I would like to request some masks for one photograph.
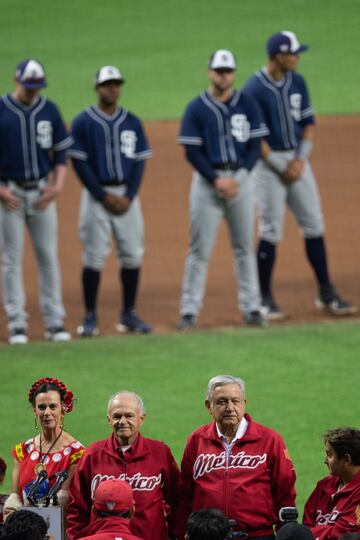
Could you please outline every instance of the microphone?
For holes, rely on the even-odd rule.
[[[282,507],[279,512],[279,517],[280,521],[284,523],[293,522],[297,522],[298,516],[298,512],[296,507]]]
[[[38,473],[36,478],[32,485],[28,494],[27,493],[27,498],[32,505],[36,506],[36,497],[34,497],[38,488],[41,483],[47,479],[48,475],[47,476],[47,471],[44,469]]]
[[[48,506],[50,502],[51,499],[57,494],[60,489],[63,482],[68,478],[69,474],[68,470],[64,470],[57,473],[55,473],[56,480],[49,490],[49,491],[45,499],[45,505]]]

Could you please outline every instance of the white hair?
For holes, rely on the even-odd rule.
[[[140,396],[133,392],[125,390],[121,390],[110,397],[108,402],[107,409],[107,414],[109,414],[109,411],[112,401],[119,398],[124,395],[130,396],[136,399],[138,403],[140,410],[141,414],[144,414],[145,412],[144,402]]]
[[[211,402],[213,397],[213,393],[216,387],[218,387],[230,384],[237,384],[242,391],[244,397],[245,399],[245,382],[240,378],[229,375],[218,375],[209,380],[207,387],[205,397],[207,401]]]

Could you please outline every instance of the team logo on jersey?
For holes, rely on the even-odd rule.
[[[245,142],[249,140],[250,134],[250,124],[247,119],[247,116],[243,114],[235,114],[231,116],[231,132],[234,138],[239,142]]]
[[[50,121],[42,120],[37,123],[37,141],[40,146],[44,149],[48,149],[52,148],[53,144],[53,136],[52,138],[53,130],[52,125]]]
[[[316,521],[316,525],[327,525],[335,522],[337,519],[340,513],[335,507],[334,509],[331,513],[323,514],[321,510],[317,510]]]
[[[266,461],[267,456],[266,452],[262,455],[248,455],[242,451],[236,454],[229,456],[227,465],[225,451],[220,454],[200,454],[195,461],[193,469],[193,478],[195,479],[213,471],[227,468],[232,469],[238,468],[249,469],[254,469]]]
[[[137,137],[135,132],[130,130],[125,130],[123,131],[122,131],[120,136],[121,146],[121,152],[127,157],[131,159],[135,158],[135,153],[136,147]]]
[[[98,474],[93,477],[91,484],[91,494],[92,500],[99,484],[103,481],[108,480],[119,479],[128,482],[131,486],[134,491],[153,491],[156,487],[162,483],[162,476],[160,472],[157,476],[143,476],[138,472],[131,477],[123,473],[117,476],[113,475],[104,475]]]
[[[301,113],[302,95],[297,93],[294,93],[289,96],[291,112],[291,114],[295,121],[300,121],[301,119]]]

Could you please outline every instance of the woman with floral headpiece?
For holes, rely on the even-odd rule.
[[[68,499],[67,487],[72,473],[84,451],[84,446],[64,430],[64,416],[73,410],[73,394],[61,380],[54,378],[40,378],[32,385],[29,391],[28,398],[34,412],[35,426],[39,433],[25,442],[17,444],[13,450],[14,464],[12,476],[12,491],[4,506],[4,517],[25,505],[32,504],[46,499],[47,494],[58,478],[58,473],[67,471],[68,476],[61,486],[54,503],[62,506],[66,506]],[[34,493],[32,488],[37,480],[37,486]],[[27,497],[31,494],[30,503]]]

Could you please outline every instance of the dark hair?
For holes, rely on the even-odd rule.
[[[0,457],[0,475],[5,475],[7,468],[6,462]]]
[[[340,459],[344,458],[346,454],[350,455],[351,459],[353,465],[360,465],[360,429],[345,427],[329,430],[324,436],[324,442],[330,444],[335,451],[338,458]]]
[[[48,527],[45,521],[41,516],[30,510],[18,510],[9,515],[4,524],[3,529],[6,540],[43,540],[48,531]]]
[[[65,392],[58,387],[58,386],[53,383],[43,383],[35,389],[31,396],[31,399],[29,396],[29,400],[33,407],[35,407],[35,403],[37,395],[41,393],[46,393],[50,391],[55,391],[59,393],[61,402],[62,402],[65,396]]]
[[[304,525],[300,524],[296,522],[288,522],[281,527],[276,535],[276,540],[313,540],[313,536],[311,530]]]
[[[207,508],[192,513],[189,517],[187,524],[187,533],[190,540],[225,540],[230,532],[229,520],[222,511],[214,508]]]
[[[96,513],[102,518],[104,518],[110,516],[116,516],[125,518],[129,519],[131,514],[131,512],[130,510],[117,512],[111,512],[101,511],[95,508]]]
[[[35,409],[36,396],[41,393],[45,393],[50,391],[54,391],[58,392],[60,396],[60,400],[63,407],[64,412],[68,413],[72,411],[73,407],[73,394],[67,387],[63,382],[56,378],[51,378],[47,377],[45,378],[40,378],[33,384],[29,390],[28,397],[30,403]]]
[[[341,536],[340,536],[338,540],[360,540],[360,533],[356,532],[348,532]]]

